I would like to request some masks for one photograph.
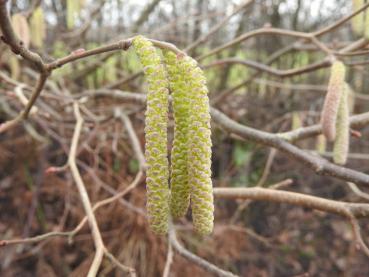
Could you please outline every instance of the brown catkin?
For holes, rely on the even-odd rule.
[[[327,94],[326,95],[321,116],[321,122],[323,134],[324,134],[328,141],[334,141],[336,134],[336,121],[340,100],[341,95],[345,87],[345,67],[343,63],[339,61],[335,61],[331,67],[331,71]]]
[[[348,87],[347,85],[342,94],[340,102],[339,107],[336,124],[337,134],[334,144],[333,153],[333,159],[336,164],[344,165],[346,163],[349,150],[350,129],[349,116],[348,93]]]
[[[17,13],[19,14],[14,14],[12,17],[12,23],[14,31],[19,38],[23,43],[23,44],[27,49],[29,46],[31,37],[30,36],[30,32],[26,17],[24,15]]]

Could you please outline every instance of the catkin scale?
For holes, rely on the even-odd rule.
[[[181,60],[178,60],[176,55],[172,52],[166,50],[164,57],[168,74],[172,98],[173,99],[172,103],[175,123],[174,132],[174,139],[171,154],[171,177],[170,210],[173,218],[179,218],[185,215],[188,209],[190,202],[190,187],[188,177],[188,152],[189,106],[188,91],[180,63]]]
[[[336,121],[338,109],[342,92],[345,86],[345,67],[343,63],[339,61],[335,61],[331,67],[331,71],[327,94],[324,102],[323,109],[321,115],[321,122],[323,134],[324,134],[328,141],[334,141],[336,134]]]
[[[347,85],[342,94],[338,111],[336,124],[337,134],[334,144],[333,153],[333,161],[337,164],[343,165],[346,163],[349,150],[350,129],[349,116],[348,93],[348,87]]]
[[[168,97],[168,85],[167,76],[164,65],[161,63],[161,59],[155,48],[150,41],[141,36],[138,36],[134,38],[132,43],[141,63],[144,67],[145,76],[148,84],[147,103],[147,107],[145,115],[145,153],[146,163],[147,211],[150,225],[154,232],[160,234],[166,233],[168,229],[169,209],[168,200],[169,202],[169,191],[168,182],[169,172],[168,168],[167,145]]]
[[[181,60],[179,64],[185,77],[186,84],[188,88],[189,100],[189,116],[188,145],[188,163],[189,181],[191,189],[191,204],[194,229],[200,234],[205,235],[211,233],[213,229],[214,214],[213,193],[211,174],[211,142],[210,119],[208,92],[206,85],[206,80],[202,71],[198,66],[196,61],[189,56],[179,57]]]

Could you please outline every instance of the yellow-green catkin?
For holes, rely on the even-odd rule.
[[[203,72],[198,66],[196,61],[188,56],[181,56],[179,64],[185,77],[186,85],[188,89],[189,101],[189,112],[188,151],[188,159],[189,181],[191,188],[191,205],[194,229],[200,234],[205,235],[211,233],[213,229],[214,213],[213,192],[211,176],[211,140],[210,119],[208,90],[206,84],[206,80]]]
[[[147,211],[150,225],[155,233],[160,234],[166,233],[168,229],[169,209],[169,194],[168,179],[169,175],[167,151],[167,133],[168,111],[168,82],[165,67],[161,62],[161,58],[157,51],[150,41],[141,36],[138,36],[134,38],[132,43],[137,54],[144,69],[145,76],[148,83],[147,106],[145,117],[145,153],[146,163]]]
[[[179,218],[185,215],[188,209],[190,202],[190,186],[188,178],[188,147],[189,115],[189,91],[183,74],[182,70],[181,61],[183,59],[177,59],[177,55],[167,50],[164,54],[172,95],[172,103],[175,123],[174,132],[174,139],[171,154],[171,180],[170,184],[171,188],[170,207],[171,214],[173,218]]]
[[[302,127],[302,121],[300,117],[300,114],[297,112],[293,112],[292,115],[291,129],[294,130]]]
[[[364,34],[364,12],[360,12],[360,13],[354,16],[351,21],[352,25],[352,29],[356,35],[361,36]],[[353,12],[357,10],[363,6],[364,4],[364,0],[352,0],[352,8]]]
[[[30,21],[31,39],[31,43],[36,47],[41,48],[46,37],[46,28],[45,19],[43,11],[43,10],[39,5],[34,11],[31,17]]]
[[[345,87],[345,67],[343,63],[339,61],[334,61],[331,67],[330,81],[329,81],[328,88],[323,107],[321,117],[322,130],[328,141],[334,141],[336,134],[336,121],[339,104],[341,95]]]
[[[345,89],[347,92],[347,100],[349,111],[350,114],[354,112],[355,106],[355,92],[351,86],[346,82],[345,83]]]
[[[369,12],[368,7],[365,11],[364,16],[365,19],[363,25],[364,33],[364,37],[367,39],[369,39]]]
[[[321,134],[317,136],[316,141],[316,151],[320,154],[324,154],[326,151],[326,147],[327,143],[326,138],[324,135]]]
[[[350,129],[349,116],[348,93],[347,86],[341,97],[340,102],[337,118],[336,126],[337,132],[336,138],[334,143],[333,154],[333,161],[337,164],[343,165],[346,163],[349,150]]]

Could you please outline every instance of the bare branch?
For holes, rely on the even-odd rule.
[[[237,276],[230,272],[221,269],[205,260],[198,256],[197,256],[186,249],[180,244],[176,236],[175,230],[172,226],[169,230],[169,239],[170,243],[173,247],[180,255],[199,266],[208,272],[217,275],[215,276],[228,277],[232,277]]]

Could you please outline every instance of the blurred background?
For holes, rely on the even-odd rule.
[[[146,89],[139,62],[133,50],[96,55],[62,67],[53,72],[29,120],[19,127],[0,135],[0,239],[34,236],[55,230],[66,231],[74,229],[85,215],[70,171],[50,172],[49,168],[62,166],[66,163],[75,123],[72,106],[72,99],[83,99],[81,111],[85,122],[78,149],[78,163],[92,202],[96,203],[129,186],[139,170],[139,163],[131,145],[125,124],[116,115],[118,110],[128,116],[143,148],[144,142],[144,105],[110,96],[114,91],[144,93]],[[90,49],[137,34],[172,43],[196,58],[250,31],[267,26],[305,32],[318,31],[352,12],[351,1],[337,0],[263,0],[249,1],[203,0],[105,0],[101,1],[79,0],[20,1],[7,1],[11,14],[21,14],[27,21],[29,29],[23,32],[23,39],[30,48],[47,60],[63,57],[81,48]],[[201,238],[192,232],[190,212],[177,226],[177,236],[186,248],[213,263],[242,276],[367,276],[369,272],[368,258],[354,247],[350,225],[339,217],[301,208],[264,202],[216,200],[215,231],[212,236]],[[310,43],[289,37],[263,34],[199,61],[207,76],[211,104],[239,123],[269,132],[282,132],[318,123],[329,75],[329,67],[323,66],[303,74],[288,74],[288,70],[323,61],[326,55]],[[289,190],[347,201],[359,200],[340,180],[319,176],[282,153],[247,141],[238,140],[214,125],[213,130],[213,181],[215,187],[234,187],[269,186],[289,178],[293,180]],[[138,276],[161,276],[167,256],[167,238],[157,236],[149,229],[145,212],[145,184],[142,180],[138,186],[123,198],[97,211],[96,215],[106,247],[123,263],[136,268]],[[0,276],[85,276],[93,257],[94,248],[89,229],[86,225],[71,241],[63,237],[50,238],[41,242],[0,248]],[[25,107],[21,96],[29,98],[37,77],[34,66],[13,54],[7,45],[0,43],[0,122],[11,119]],[[368,111],[368,65],[359,63],[366,60],[365,55],[341,57],[347,65],[347,80],[355,93],[352,99],[352,114]],[[361,138],[353,138],[347,167],[369,173],[368,128],[363,128]],[[327,46],[337,51],[361,38],[352,32],[352,25],[348,22],[320,38]],[[210,276],[205,271],[175,254],[170,276]],[[301,148],[320,153],[329,159],[332,145],[323,146],[315,137],[295,143]],[[220,62],[228,57],[270,66],[277,74],[262,72],[247,64]],[[126,276],[108,261],[104,261],[100,276]],[[361,220],[362,234],[369,234],[369,220]],[[13,18],[14,29],[22,31],[21,23]],[[221,28],[209,36],[205,36],[219,23]],[[171,123],[170,138],[174,135]]]

